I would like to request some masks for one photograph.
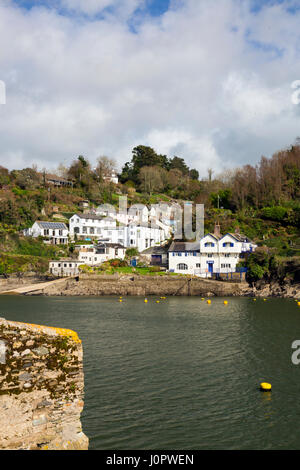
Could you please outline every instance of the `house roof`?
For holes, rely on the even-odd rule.
[[[92,213],[88,213],[80,214],[77,213],[72,216],[73,217],[75,215],[80,218],[83,219],[101,220],[105,219],[106,220],[115,220],[113,219],[108,217],[97,215]]]
[[[145,255],[149,254],[151,255],[167,254],[168,250],[168,248],[166,247],[158,246],[154,246],[146,249],[141,252],[141,255]]]
[[[54,174],[46,174],[45,176],[47,180],[51,180],[58,181],[62,182],[71,183],[74,181],[70,180],[67,179]]]
[[[171,252],[177,252],[192,251],[190,252],[200,251],[200,245],[199,241],[195,242],[179,242],[175,241],[174,243],[173,241],[168,251]]]
[[[203,238],[208,237],[206,236],[210,236],[217,240],[220,240],[222,237],[222,235],[219,236],[214,234],[215,233],[210,233],[206,234]]]
[[[70,258],[61,258],[58,260],[52,260],[48,261],[51,263],[52,262],[58,263],[63,262],[75,263],[82,264],[82,262],[76,259]]]
[[[99,241],[97,246],[95,247],[96,249],[100,247],[102,246],[100,245],[104,245],[105,247],[114,248],[125,249],[126,251],[126,247],[125,247],[122,245],[118,243],[109,243],[104,240],[103,241]]]
[[[36,221],[36,222],[39,226],[40,227],[44,229],[55,229],[68,230],[66,224],[59,222],[52,222]]]
[[[156,229],[160,229],[163,230],[157,224],[152,222],[153,223],[139,222],[132,222],[128,224],[128,226],[133,227],[140,228],[138,227],[152,228]]]
[[[225,235],[223,236],[229,235],[234,238],[238,241],[242,242],[246,242],[249,241],[247,237],[244,235],[237,233],[228,233]]]

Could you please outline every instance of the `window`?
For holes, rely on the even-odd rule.
[[[205,247],[214,247],[215,245],[215,243],[210,242],[206,242],[205,245]]]
[[[74,227],[74,233],[79,234],[80,230],[79,227]]]
[[[224,257],[229,258],[230,256],[230,254],[228,253],[224,255],[226,256]]]
[[[188,266],[186,264],[182,263],[181,263],[177,265],[177,269],[180,270],[188,270]]]
[[[201,268],[201,264],[200,263],[196,263],[196,268]]]
[[[213,256],[213,254],[208,254],[208,258],[212,258]]]
[[[224,242],[223,245],[223,247],[234,247],[234,243],[228,242]]]

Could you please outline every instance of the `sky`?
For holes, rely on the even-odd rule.
[[[216,173],[250,163],[254,166],[263,155],[270,157],[274,152],[292,145],[300,133],[300,0],[40,0],[0,0],[0,80],[6,85],[6,104],[0,104],[0,165],[13,169],[36,166],[54,171],[60,163],[67,165],[79,155],[83,155],[94,164],[99,156],[106,155],[117,160],[119,169],[131,158],[131,150],[139,144],[152,146],[158,153],[182,157],[205,178],[209,167]]]

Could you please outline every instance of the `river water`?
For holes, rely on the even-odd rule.
[[[42,297],[0,296],[0,317],[12,320],[69,328],[77,331],[84,344],[85,405],[82,417],[83,430],[90,439],[90,449],[130,449],[183,449],[300,449],[299,417],[300,367],[292,364],[292,342],[300,337],[300,308],[294,300],[281,299],[253,300],[249,298],[228,298],[228,305],[224,306],[222,298],[213,298],[211,306],[197,297],[172,297],[158,303],[151,297],[146,305],[143,298],[133,297],[127,298],[121,303],[114,297]],[[261,381],[272,382],[273,392],[261,393],[258,388]]]

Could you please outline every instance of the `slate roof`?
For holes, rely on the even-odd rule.
[[[228,233],[225,235],[229,235],[237,240],[237,241],[242,242],[247,242],[249,241],[247,237],[238,233]]]
[[[177,241],[173,242],[172,243],[168,251],[171,252],[183,252],[187,251],[193,252],[200,251],[200,245],[199,241],[195,242],[175,242]]]
[[[102,216],[91,213],[89,213],[79,214],[77,213],[73,215],[75,215],[80,218],[83,219],[101,220],[105,219],[106,220],[114,220],[114,219],[102,215]]]
[[[59,222],[52,222],[36,221],[36,222],[39,226],[40,227],[44,229],[53,229],[68,230],[66,224]]]
[[[114,243],[108,242],[104,239],[102,240],[98,240],[98,244],[94,246],[96,247],[96,248],[101,246],[104,245],[107,247],[116,248],[121,248],[126,249],[126,247],[125,247],[119,243]]]
[[[208,236],[208,235],[216,239],[217,240],[219,240],[224,237],[221,235],[219,236],[213,233],[209,233],[206,235],[204,236]]]
[[[158,246],[154,246],[146,249],[141,252],[142,255],[148,255],[146,254],[154,255],[167,254],[168,250],[168,248],[166,247]]]

